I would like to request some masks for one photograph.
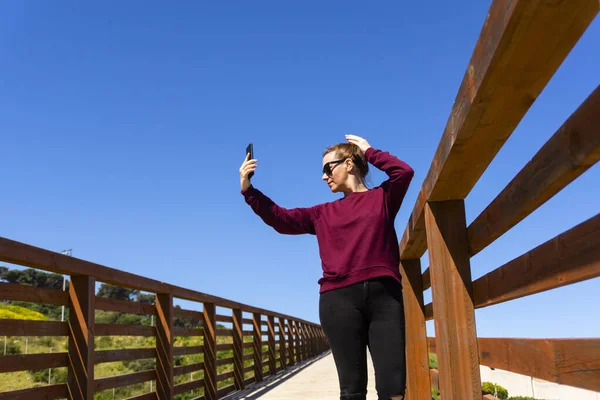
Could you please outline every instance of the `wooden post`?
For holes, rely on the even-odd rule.
[[[275,327],[274,316],[269,315],[267,319],[268,333],[268,343],[269,365],[269,372],[271,375],[275,375],[277,370],[276,363],[276,350],[275,331]]]
[[[242,309],[232,309],[233,327],[233,342],[234,364],[234,384],[236,390],[243,390],[245,386],[244,383],[244,373],[243,350],[243,332]]]
[[[440,384],[440,390],[445,399],[481,400],[481,384],[470,265],[464,204],[463,200],[426,203],[425,214],[431,281]]]
[[[254,373],[256,382],[259,382],[263,380],[262,353],[262,337],[261,318],[261,314],[257,313],[253,313],[253,345],[254,367]]]
[[[426,329],[422,283],[421,264],[419,258],[410,260],[401,260],[400,267],[403,285],[403,297],[406,325],[406,344],[407,398],[418,400],[431,398],[431,390]]]
[[[214,303],[204,303],[203,306],[204,324],[203,329],[204,342],[203,346],[204,356],[204,375],[205,389],[204,396],[206,400],[217,400],[217,385],[216,378],[217,374],[216,359],[216,308]]]
[[[302,338],[300,328],[300,323],[296,321],[294,321],[294,326],[296,345],[296,358],[297,362],[302,362],[303,360],[302,345]]]
[[[173,295],[165,293],[158,293],[156,296],[156,309],[157,313],[156,324],[156,350],[157,356],[156,360],[157,382],[156,392],[159,400],[172,400],[174,395],[173,387],[174,383],[173,379],[173,321],[174,317],[173,312]]]
[[[289,364],[292,366],[296,364],[295,349],[295,337],[292,324],[294,322],[288,319],[287,321],[288,335],[288,346]]]
[[[279,345],[281,364],[281,369],[284,370],[287,368],[287,362],[286,341],[285,324],[285,320],[281,318],[278,318],[279,334]]]
[[[69,357],[68,380],[68,387],[69,399],[76,400],[93,400],[94,394],[94,334],[95,312],[95,278],[90,276],[71,276],[69,291],[69,329],[68,352]]]

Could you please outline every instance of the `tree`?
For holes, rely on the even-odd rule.
[[[4,278],[5,274],[10,270],[7,267],[1,266],[0,267],[0,281],[4,281],[6,279]]]
[[[157,297],[153,294],[145,294],[138,292],[136,295],[136,301],[142,304],[148,304],[150,305],[155,304],[155,297]]]
[[[103,283],[100,288],[97,294],[100,298],[101,297],[117,300],[132,300],[133,297],[137,295],[139,291],[132,289],[125,288],[109,284]]]
[[[0,267],[1,279],[10,283],[21,284],[44,288],[62,290],[64,277],[60,274],[50,273],[29,268],[23,270],[11,269]]]

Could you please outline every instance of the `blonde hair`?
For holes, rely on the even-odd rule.
[[[359,147],[353,144],[349,143],[340,143],[330,147],[324,151],[323,156],[327,155],[328,153],[335,152],[337,158],[342,159],[350,159],[358,169],[360,177],[364,180],[366,177],[369,171],[368,163],[366,159],[365,155]]]

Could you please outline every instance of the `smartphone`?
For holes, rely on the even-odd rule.
[[[254,159],[253,145],[251,142],[246,148],[246,154],[250,154],[249,160]],[[254,172],[251,172],[248,176],[248,178],[252,178],[254,174]]]

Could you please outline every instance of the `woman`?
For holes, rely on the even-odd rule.
[[[375,371],[377,392],[380,400],[403,399],[406,379],[404,317],[399,260],[398,240],[394,226],[394,220],[414,174],[411,167],[388,153],[372,148],[366,140],[354,135],[346,135],[347,142],[336,145],[324,151],[322,180],[326,181],[332,192],[345,194],[343,198],[308,208],[284,209],[251,185],[248,175],[256,170],[257,164],[247,156],[240,169],[240,183],[244,199],[264,222],[281,234],[313,234],[317,237],[324,276],[318,281],[320,285],[319,315],[321,324],[331,348],[339,377],[341,400],[353,400],[366,399],[367,375],[366,348],[370,351]],[[364,179],[368,172],[368,162],[384,172],[390,177],[378,187],[367,189]]]

